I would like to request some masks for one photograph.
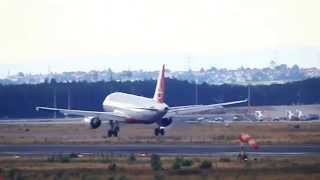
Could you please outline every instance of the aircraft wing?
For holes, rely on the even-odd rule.
[[[0,125],[42,125],[59,124],[83,124],[83,119],[75,118],[70,118],[66,119],[37,119],[19,120],[0,120]]]
[[[103,122],[105,121],[109,122],[109,120],[115,120],[113,121],[123,122],[127,120],[129,118],[125,116],[125,115],[121,113],[111,112],[90,111],[79,110],[63,109],[58,108],[40,107],[36,107],[37,112],[38,111],[41,110],[50,111],[54,111],[59,112],[65,115],[73,115],[87,117],[96,117],[100,118]]]
[[[206,105],[198,105],[182,106],[170,107],[170,108],[167,113],[166,116],[173,116],[179,114],[187,114],[200,112],[208,110],[216,109],[217,108],[221,108],[224,106],[238,104],[243,103],[248,101],[246,98],[245,100],[235,101],[222,103]]]

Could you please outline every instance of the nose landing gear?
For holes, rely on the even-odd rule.
[[[108,137],[113,137],[111,136],[118,137],[119,132],[120,130],[119,123],[116,121],[111,121],[109,122],[110,124],[110,129],[108,131]]]

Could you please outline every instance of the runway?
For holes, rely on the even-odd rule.
[[[195,156],[205,156],[234,155],[239,153],[239,145],[197,145],[185,144],[179,145],[145,144],[117,144],[119,145],[111,144],[97,144],[83,145],[67,144],[61,145],[45,144],[43,145],[27,144],[25,145],[0,145],[0,156],[11,155],[44,155],[67,154],[73,153],[86,154],[91,154],[106,153],[118,155],[139,154],[155,154],[172,156],[176,155]],[[248,147],[245,148],[248,153],[252,155],[265,156],[286,156],[309,155],[320,155],[320,145],[262,145],[258,150],[254,150]]]

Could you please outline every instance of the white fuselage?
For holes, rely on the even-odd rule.
[[[168,107],[165,103],[159,103],[153,99],[135,95],[118,92],[110,94],[106,97],[103,103],[103,107],[104,111],[112,111],[124,115],[128,117],[127,123],[140,123],[149,124],[153,123],[158,120],[159,120],[167,113]]]

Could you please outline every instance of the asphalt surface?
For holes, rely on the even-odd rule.
[[[43,155],[66,154],[74,153],[85,154],[110,153],[121,155],[133,154],[131,153],[140,154],[138,153],[145,154],[176,155],[196,156],[215,155],[217,156],[222,155],[234,155],[239,153],[240,149],[239,145],[173,145],[139,144],[124,144],[120,145],[110,144],[101,144],[79,145],[69,144],[61,145],[45,144],[43,145],[28,144],[24,145],[0,145],[0,156],[13,155]],[[320,145],[264,145],[255,150],[249,147],[245,147],[246,152],[249,154],[265,156],[281,156],[314,155],[320,155]]]

